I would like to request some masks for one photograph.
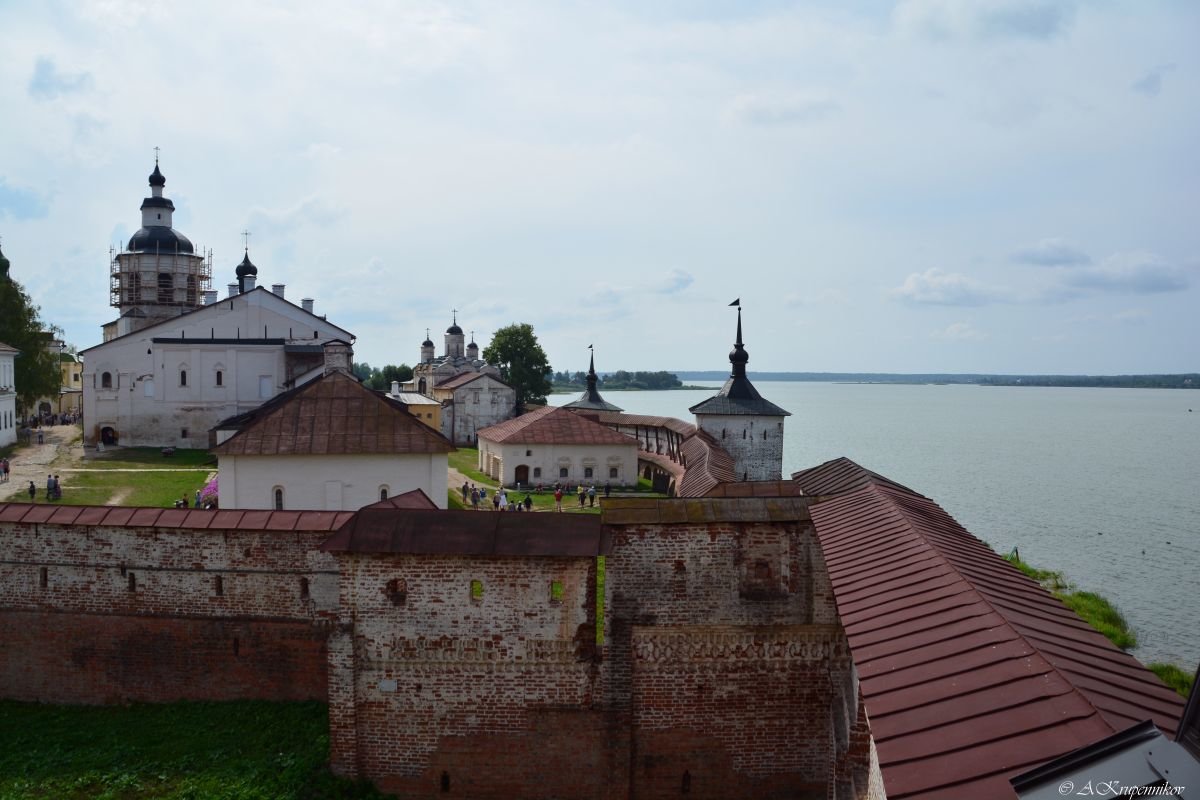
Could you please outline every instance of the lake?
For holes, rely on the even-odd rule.
[[[814,383],[755,381],[763,396],[792,413],[785,423],[784,475],[843,455],[936,501],[966,528],[1003,554],[1018,545],[1022,558],[1038,567],[1062,570],[1079,588],[1099,592],[1117,604],[1138,634],[1139,646],[1133,652],[1142,662],[1169,661],[1192,673],[1200,660],[1200,626],[1196,622],[1196,603],[1200,593],[1200,392],[1177,390]],[[711,389],[652,392],[603,392],[605,399],[632,413],[671,416],[693,422],[687,408],[710,396],[720,383]],[[549,402],[561,406],[577,395],[554,395]]]

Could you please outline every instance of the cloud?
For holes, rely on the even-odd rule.
[[[922,273],[911,273],[901,286],[889,290],[891,296],[911,304],[922,305],[977,306],[1008,301],[1008,293],[1002,289],[986,286],[960,273],[947,273],[934,267]]]
[[[1064,274],[1063,284],[1070,289],[1102,293],[1121,293],[1148,294],[1181,291],[1187,289],[1191,283],[1188,271],[1176,265],[1170,264],[1154,254],[1144,253],[1118,253],[1108,258],[1102,263],[1093,267],[1074,269]]]
[[[287,234],[299,228],[311,226],[320,227],[329,227],[344,215],[343,209],[332,205],[317,197],[308,197],[293,207],[282,210],[272,210],[259,207],[252,209],[249,215],[247,225],[252,234]]]
[[[964,39],[987,41],[1018,39],[1044,41],[1065,35],[1074,18],[1074,4],[1063,0],[987,0],[965,3],[960,0],[907,0],[895,8],[893,19],[899,29],[926,39],[937,41]]]
[[[986,335],[974,327],[968,322],[957,322],[951,324],[944,329],[935,331],[931,334],[931,338],[938,340],[949,341],[967,341],[985,339]]]
[[[1042,266],[1076,266],[1092,263],[1089,255],[1083,251],[1058,238],[1044,239],[1033,245],[1016,251],[1012,254],[1012,259],[1019,262]]]
[[[47,216],[49,208],[47,200],[32,190],[11,186],[2,178],[0,178],[0,217],[7,217],[17,220],[43,218]]]
[[[1174,62],[1164,65],[1156,66],[1130,85],[1131,90],[1142,94],[1148,97],[1155,97],[1160,93],[1162,86],[1162,79],[1165,74],[1175,68]]]
[[[694,281],[694,277],[686,271],[676,269],[672,269],[657,285],[653,290],[657,294],[673,294],[682,291],[691,285]]]
[[[59,71],[53,60],[46,56],[38,57],[28,85],[28,91],[31,97],[38,100],[51,100],[64,95],[90,91],[93,83],[91,74],[87,72],[68,74]]]
[[[824,119],[839,111],[839,104],[824,92],[761,92],[742,95],[735,99],[732,108],[733,117],[745,124],[760,126],[777,126],[813,123]]]

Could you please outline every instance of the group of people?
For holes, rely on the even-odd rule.
[[[502,487],[491,494],[492,509],[496,511],[528,512],[532,510],[533,503],[532,496],[527,492],[524,498],[510,501],[506,490]],[[472,510],[479,510],[481,506],[486,509],[488,498],[488,491],[486,487],[478,487],[465,481],[460,489],[464,506],[469,502]]]
[[[11,466],[8,458],[0,458],[0,482],[8,482],[9,480]]]
[[[59,476],[51,474],[47,476],[46,487],[46,496],[47,500],[59,500],[62,496],[61,485]],[[34,481],[29,482],[28,492],[31,502],[35,501],[37,492],[37,487]],[[8,469],[7,459],[4,459],[4,475],[6,481]]]

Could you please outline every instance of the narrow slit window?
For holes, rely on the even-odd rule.
[[[306,601],[310,599],[310,592],[309,579],[305,577],[300,579],[300,594],[301,600]]]

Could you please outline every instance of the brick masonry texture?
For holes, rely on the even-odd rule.
[[[270,531],[0,523],[0,695],[13,699],[77,703],[240,699],[328,699],[332,765],[339,774],[366,778],[403,797],[727,798],[865,798],[872,773],[869,731],[824,564],[808,519],[794,521],[608,525],[605,557],[321,552],[329,531]],[[712,500],[714,510],[758,501]]]
[[[404,797],[444,796],[442,789],[474,797],[766,797],[845,798],[865,796],[871,749],[843,630],[837,622],[827,575],[810,524],[791,523],[612,526],[612,552],[604,560],[604,617],[597,619],[595,596],[599,559],[339,553],[341,622],[330,643],[330,704],[333,765],[342,774],[367,778]],[[596,645],[598,623],[605,637]]]
[[[0,690],[5,698],[51,702],[94,703],[245,699],[324,699],[327,686],[325,640],[337,603],[336,564],[317,548],[328,533],[5,524],[0,532]]]

